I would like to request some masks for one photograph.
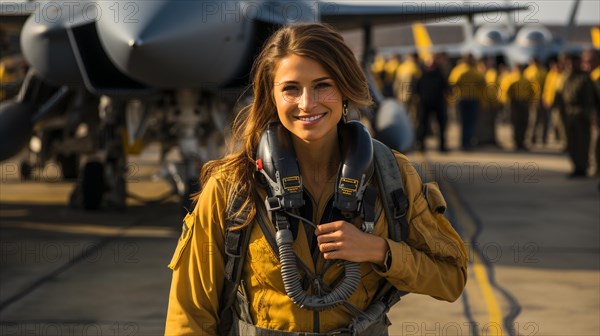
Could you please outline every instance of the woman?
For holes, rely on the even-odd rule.
[[[166,334],[191,334],[214,335],[217,331],[226,260],[225,249],[226,222],[246,211],[248,219],[234,229],[251,228],[239,291],[247,297],[249,322],[234,321],[234,332],[245,333],[236,328],[240,325],[258,330],[325,333],[347,329],[352,319],[369,306],[379,288],[387,281],[400,290],[430,295],[439,299],[455,301],[461,293],[466,281],[466,253],[462,241],[443,216],[430,210],[419,177],[404,156],[396,153],[408,201],[409,237],[404,243],[387,239],[388,225],[384,215],[379,216],[372,233],[364,232],[332,210],[332,196],[341,158],[338,129],[344,122],[346,111],[369,106],[371,101],[365,77],[352,52],[337,32],[319,23],[282,27],[266,43],[253,68],[253,88],[254,100],[239,116],[234,125],[234,143],[238,145],[223,159],[207,163],[203,168],[201,179],[203,187],[195,209],[184,221],[184,231],[170,266],[174,270],[167,317]],[[324,267],[328,260],[342,260],[360,263],[360,284],[344,304],[321,311],[302,308],[289,299],[283,284],[279,261],[260,225],[253,225],[265,212],[264,198],[268,191],[258,179],[256,157],[261,136],[269,124],[278,121],[290,135],[304,186],[306,204],[299,212],[309,220],[298,222],[293,247],[298,259],[323,278],[322,284],[329,287],[343,271],[341,267]],[[306,290],[318,296],[318,284],[305,284]],[[232,210],[231,205],[241,200],[243,204],[240,211]],[[313,231],[308,221],[320,223]],[[348,303],[357,309],[348,309]]]

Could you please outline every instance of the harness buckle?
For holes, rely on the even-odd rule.
[[[280,199],[277,197],[276,196],[270,197],[267,196],[265,200],[265,206],[266,208],[269,212],[281,210],[282,209],[282,205]]]
[[[370,221],[363,221],[362,225],[361,226],[361,230],[366,233],[373,233],[374,231],[374,222]]]

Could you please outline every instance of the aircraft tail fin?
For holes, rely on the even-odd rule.
[[[425,61],[430,60],[432,57],[431,48],[432,50],[432,42],[429,34],[425,26],[421,22],[417,22],[412,25],[413,36],[420,58]]]
[[[592,44],[595,49],[600,49],[600,27],[594,27],[592,28],[591,29],[591,34]]]

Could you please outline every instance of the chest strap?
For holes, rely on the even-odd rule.
[[[234,316],[232,307],[237,296],[236,292],[241,280],[242,273],[249,242],[253,221],[248,226],[241,229],[231,230],[232,227],[238,226],[244,223],[248,217],[248,211],[243,211],[240,216],[233,217],[229,216],[226,222],[225,245],[225,254],[224,285],[220,298],[221,298],[219,309],[220,322],[218,326],[219,335],[227,335],[234,321]],[[229,214],[237,213],[242,208],[242,199],[235,198],[232,206],[228,213]]]

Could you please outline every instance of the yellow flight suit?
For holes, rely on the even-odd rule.
[[[477,100],[481,105],[486,88],[486,81],[484,75],[474,66],[470,66],[465,63],[460,63],[450,73],[448,82],[454,89],[453,97],[455,101],[466,100]]]
[[[419,98],[416,93],[416,85],[418,80],[421,76],[421,70],[418,63],[411,59],[403,61],[398,67],[393,82],[393,88],[395,97],[402,103],[404,104],[413,123],[414,128],[418,130],[420,117],[419,108]]]
[[[515,81],[512,82],[508,88],[506,93],[510,108],[511,118],[513,125],[513,135],[515,143],[517,149],[525,149],[525,137],[529,124],[529,118],[531,105],[535,98],[535,91],[533,87],[534,85],[522,75],[517,72],[514,72],[517,76]]]
[[[383,79],[385,75],[384,70],[385,72],[385,65],[386,61],[381,55],[377,55],[379,56],[376,56],[374,61],[371,67],[371,71],[373,74],[374,79],[380,91],[383,90]]]
[[[544,68],[539,66],[535,64],[532,64],[525,68],[523,72],[524,77],[532,83],[532,87],[534,91],[534,100],[537,102],[542,94],[545,82],[546,77],[548,72]]]
[[[545,80],[543,88],[542,97],[542,103],[548,108],[552,107],[555,102],[556,92],[560,89],[562,85],[563,75],[559,71],[555,69],[551,69],[548,73]]]
[[[362,280],[358,288],[347,301],[363,310],[367,307],[384,279],[388,281],[401,290],[429,295],[441,300],[454,301],[459,297],[466,283],[467,254],[463,242],[443,215],[432,212],[439,204],[429,192],[427,198],[422,192],[423,186],[417,173],[405,156],[395,153],[400,166],[409,204],[407,214],[410,230],[407,242],[395,242],[388,238],[388,224],[383,213],[376,222],[374,234],[386,239],[392,255],[392,265],[386,273],[379,266],[367,262],[361,264]],[[185,227],[169,267],[173,269],[173,273],[166,325],[165,335],[215,335],[219,317],[219,304],[224,282],[224,236],[227,186],[235,181],[228,181],[225,172],[210,178],[204,187],[194,211],[185,218]],[[325,332],[348,326],[353,316],[341,306],[318,313],[300,308],[286,295],[281,276],[281,267],[259,225],[255,223],[252,227],[249,246],[242,278],[249,298],[251,318],[257,327],[286,331]],[[299,225],[297,237],[293,245],[295,253],[307,265],[320,274],[324,265],[324,258],[320,255],[315,268],[303,225]],[[319,223],[327,202],[334,195],[335,175],[329,182],[320,200],[313,200],[314,223]],[[324,282],[329,285],[344,270],[336,265],[327,269],[323,276]],[[313,330],[314,314],[318,314],[321,330]],[[376,201],[376,214],[381,209],[379,200]],[[264,206],[257,212],[265,214]],[[265,190],[258,190],[263,198]]]

